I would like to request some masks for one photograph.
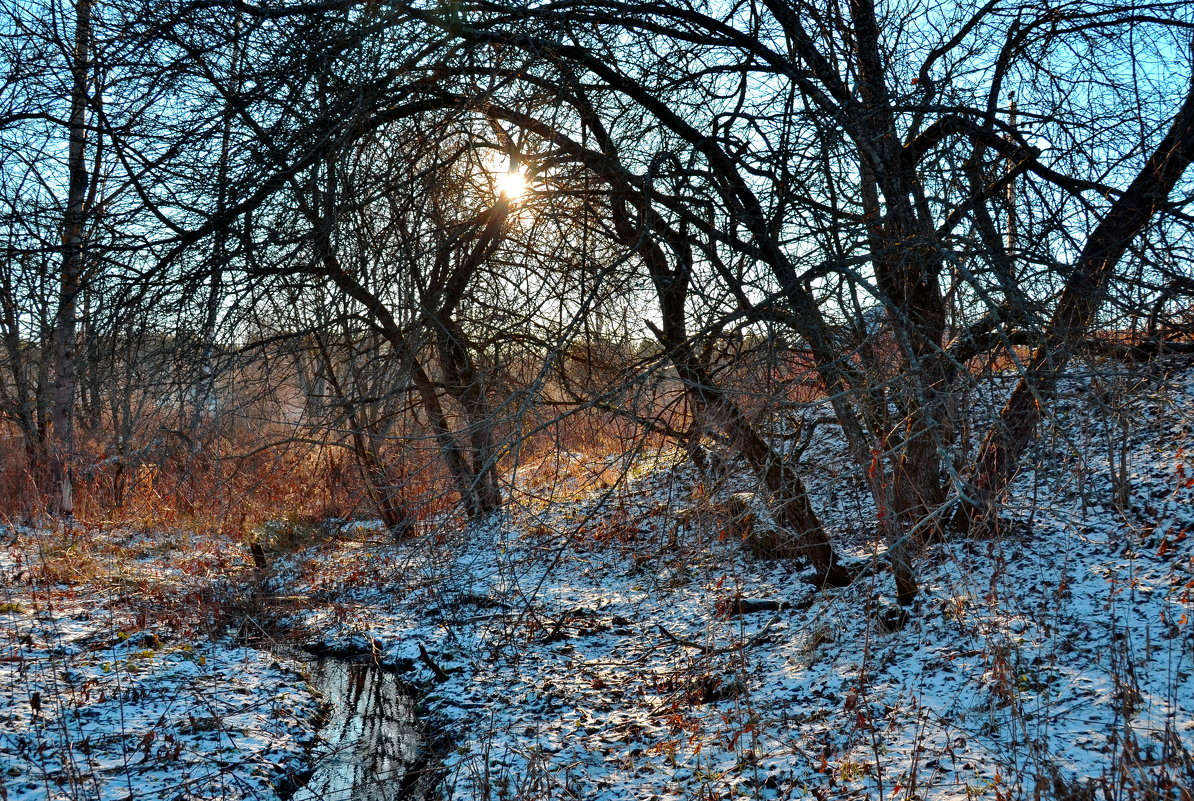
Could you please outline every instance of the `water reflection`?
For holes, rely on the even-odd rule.
[[[422,745],[418,732],[412,701],[394,674],[380,669],[372,663],[326,658],[310,663],[312,681],[333,706],[329,718],[320,733],[325,746],[316,752],[315,771],[309,781],[293,795],[292,801],[396,801],[401,798],[417,797],[417,792],[408,792],[407,773],[419,757]]]

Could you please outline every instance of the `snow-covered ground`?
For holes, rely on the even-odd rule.
[[[522,505],[481,527],[431,533],[411,545],[386,545],[367,526],[275,560],[269,590],[296,599],[284,621],[324,644],[378,654],[423,688],[428,723],[453,739],[446,755],[444,791],[452,799],[832,799],[1188,798],[1194,787],[1194,484],[1194,370],[1162,378],[1153,367],[1150,379],[1124,374],[1121,388],[1076,376],[1064,384],[1056,426],[1040,439],[1037,469],[1025,472],[1013,488],[1011,510],[1018,522],[1001,539],[959,539],[930,547],[917,562],[922,594],[906,623],[893,605],[891,579],[881,568],[846,589],[816,593],[787,562],[753,558],[719,511],[725,493],[745,486],[712,487],[675,453],[642,455],[624,481],[599,489],[614,472],[593,456],[519,471]],[[124,609],[137,592],[135,559],[123,590],[104,593],[93,579],[43,602],[21,581],[9,581],[0,664],[0,754],[9,798],[266,798],[268,783],[303,761],[317,702],[301,680],[262,651],[178,635],[158,613],[143,626]],[[869,537],[867,505],[832,425],[821,425],[803,457],[818,509],[851,558],[877,562],[882,547]],[[15,577],[35,535],[8,550],[5,577]],[[1117,510],[1112,467],[1130,479],[1130,498]],[[1127,389],[1134,400],[1117,416],[1106,405]],[[739,598],[765,600],[761,610],[737,615]],[[602,477],[590,493],[580,476],[587,470]]]
[[[114,593],[90,588],[21,593],[19,585],[6,591],[0,620],[0,797],[6,801],[42,799],[124,799],[277,798],[274,787],[285,786],[289,775],[303,770],[320,704],[302,676],[264,651],[198,636],[187,637],[159,617],[131,611]]]

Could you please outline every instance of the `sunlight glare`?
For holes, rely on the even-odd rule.
[[[500,195],[510,200],[516,200],[522,197],[526,193],[528,188],[525,174],[520,169],[517,169],[500,174],[496,183]]]

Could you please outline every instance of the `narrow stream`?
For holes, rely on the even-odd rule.
[[[294,792],[292,801],[423,801],[427,790],[426,752],[414,708],[414,699],[395,674],[369,661],[323,657],[305,662],[313,685],[324,695],[331,706],[329,717],[319,733],[323,744],[314,751],[315,765],[311,778]]]

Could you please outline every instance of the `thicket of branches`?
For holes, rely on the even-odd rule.
[[[64,515],[126,503],[147,475],[171,475],[178,497],[197,499],[256,460],[322,466],[326,509],[376,513],[398,538],[416,535],[419,520],[451,506],[476,519],[502,508],[507,470],[554,443],[574,448],[589,427],[627,448],[645,436],[724,451],[747,467],[822,584],[851,581],[780,432],[827,414],[841,430],[869,492],[903,603],[916,596],[914,553],[928,539],[999,526],[1001,499],[1048,411],[1057,378],[1079,350],[1143,358],[1190,343],[1190,161],[1194,159],[1191,7],[1185,2],[792,3],[564,2],[554,3],[196,2],[5,0],[0,35],[0,188],[4,265],[0,273],[0,395],[10,513]],[[1019,380],[988,429],[971,428],[972,399],[996,397],[1009,369]],[[526,193],[501,190],[509,173],[525,176]]]

